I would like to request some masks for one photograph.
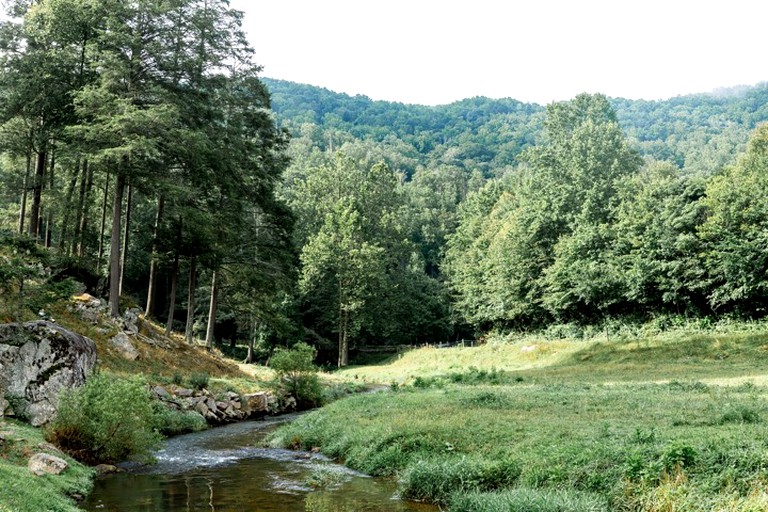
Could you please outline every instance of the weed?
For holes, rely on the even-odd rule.
[[[753,424],[760,423],[762,419],[758,411],[750,407],[744,406],[732,409],[722,414],[714,423],[716,425],[725,425],[730,423],[737,424]]]
[[[344,482],[347,478],[344,473],[332,467],[326,466],[319,466],[312,471],[305,481],[307,485],[315,489],[328,489],[337,487]]]

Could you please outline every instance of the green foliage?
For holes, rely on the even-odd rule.
[[[195,389],[200,390],[207,387],[209,383],[210,377],[209,373],[201,372],[194,372],[188,376],[187,381],[190,387]]]
[[[195,411],[181,410],[167,407],[161,401],[153,401],[153,407],[154,411],[153,424],[154,429],[165,436],[170,436],[201,431],[207,429],[208,425],[204,417]]]
[[[304,409],[316,407],[323,404],[324,398],[324,393],[317,374],[317,368],[314,363],[317,353],[316,349],[300,341],[290,349],[278,348],[270,358],[269,365],[276,373],[276,379],[275,386],[280,393],[293,397],[296,401],[297,408]]]
[[[338,338],[338,366],[346,366],[350,349],[367,343],[413,343],[419,340],[429,341],[448,334],[446,298],[440,283],[425,274],[425,266],[415,245],[408,240],[405,194],[398,175],[381,162],[368,166],[338,151],[332,159],[302,170],[282,191],[299,218],[295,241],[301,248],[301,271],[299,282],[304,321],[325,339]]]
[[[30,238],[0,234],[0,320],[9,321],[25,320],[58,301],[70,296],[75,289],[73,281],[57,276],[61,269],[55,267],[50,254],[41,248]]]
[[[768,221],[768,200],[762,192],[768,184],[768,125],[763,125],[754,132],[745,155],[734,165],[708,183],[706,193],[706,203],[709,215],[701,227],[702,237],[706,243],[706,268],[708,276],[706,284],[709,291],[709,300],[712,308],[733,307],[748,311],[763,310],[768,304],[768,283],[765,279],[768,262],[764,248],[768,239],[766,228]]]
[[[89,463],[115,463],[130,458],[149,459],[151,450],[158,446],[161,436],[155,431],[156,421],[149,390],[145,382],[140,377],[120,378],[102,372],[91,377],[83,387],[63,393],[60,400],[57,416],[45,433],[47,438],[77,459]]]

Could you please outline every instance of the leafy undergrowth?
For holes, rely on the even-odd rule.
[[[48,510],[59,512],[75,512],[79,510],[72,496],[84,496],[91,490],[93,470],[60,453],[54,453],[43,445],[44,441],[40,430],[18,422],[0,419],[0,431],[4,440],[0,442],[0,512],[37,512]],[[44,452],[64,458],[70,466],[60,475],[47,475],[40,477],[32,476],[27,467],[29,457],[38,452]]]
[[[505,511],[656,511],[701,512],[713,510],[740,512],[767,510],[768,452],[768,387],[764,387],[767,336],[759,333],[695,335],[674,340],[548,342],[447,349],[421,349],[404,354],[379,367],[346,369],[343,374],[359,380],[391,381],[397,392],[352,397],[302,417],[277,431],[270,441],[276,445],[319,449],[355,469],[376,475],[398,475],[402,496],[446,505],[450,510]]]

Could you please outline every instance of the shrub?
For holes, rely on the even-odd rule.
[[[286,394],[295,398],[298,409],[306,409],[322,405],[324,396],[319,380],[314,362],[317,352],[315,348],[302,342],[289,349],[278,348],[270,359],[269,365],[277,374],[274,385],[279,393]]]
[[[402,496],[406,498],[440,504],[447,504],[454,492],[489,491],[507,488],[513,485],[521,474],[520,464],[513,460],[489,460],[478,457],[462,456],[452,456],[424,461],[417,461],[406,468],[400,479]]]
[[[92,376],[83,387],[65,392],[61,395],[57,417],[46,430],[46,438],[80,461],[88,463],[114,463],[132,457],[149,460],[151,451],[157,446],[162,437],[154,430],[155,418],[150,393],[145,383],[138,378],[119,379],[103,373]]]
[[[195,411],[186,410],[178,410],[169,408],[159,401],[153,401],[154,415],[154,428],[162,434],[168,436],[200,431],[206,429],[208,425],[204,417]]]
[[[195,389],[200,390],[207,387],[209,382],[210,377],[208,373],[202,372],[196,372],[189,375],[188,380],[189,386]]]

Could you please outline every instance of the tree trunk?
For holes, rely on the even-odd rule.
[[[88,223],[88,211],[93,185],[93,168],[89,164],[88,160],[86,159],[83,164],[83,169],[84,179],[87,177],[85,192],[79,214],[79,220],[77,242],[77,256],[82,258],[84,251],[84,239],[86,230]]]
[[[158,199],[158,203],[154,228],[152,250],[150,264],[148,284],[148,292],[145,313],[145,318],[150,318],[154,315],[158,260],[158,251],[159,229],[162,219],[164,207],[164,196],[160,195]]]
[[[120,292],[121,260],[121,230],[122,224],[121,220],[123,196],[126,179],[123,170],[119,169],[117,173],[113,207],[112,230],[110,248],[109,271],[109,278],[110,288],[109,297],[110,315],[115,318],[120,316],[119,306]]]
[[[40,215],[42,190],[45,174],[45,170],[47,159],[47,154],[45,148],[37,152],[36,170],[33,183],[32,204],[30,210],[30,218],[28,230],[29,235],[39,241],[40,229]]]
[[[91,180],[92,172],[89,168],[87,158],[82,161],[82,176],[80,184],[79,193],[75,212],[76,214],[74,230],[71,247],[71,252],[76,254],[82,257],[82,234],[84,226],[85,212],[86,191],[89,187]],[[78,160],[78,168],[79,166],[79,158]]]
[[[47,208],[45,228],[44,245],[46,249],[51,247],[53,225],[53,211],[51,202],[49,199]],[[49,194],[52,194],[55,187],[54,179],[55,163],[55,148],[52,144],[51,149],[51,153],[48,190],[50,191]]]
[[[72,198],[76,187],[80,172],[80,168],[81,162],[79,157],[77,157],[75,163],[72,176],[67,189],[63,209],[64,209],[61,227],[60,231],[59,250],[62,254],[70,255],[72,245],[68,243],[69,230],[71,206]],[[84,175],[81,181],[81,191],[84,187],[85,179]],[[75,223],[76,227],[79,220],[76,215]],[[75,237],[77,234],[77,227],[75,231]],[[75,211],[77,215],[79,207]]]
[[[194,256],[190,257],[190,262],[188,286],[187,307],[187,314],[185,330],[185,338],[187,342],[191,344],[193,341],[193,332],[194,320],[195,300],[196,278],[196,260]]]
[[[176,249],[173,265],[171,279],[170,301],[166,326],[166,335],[170,335],[172,331],[175,311],[179,265],[179,253]]]
[[[19,235],[23,235],[24,231],[25,223],[27,200],[28,191],[31,169],[31,151],[28,151],[26,157],[26,167],[22,193],[21,203],[19,216],[18,231]]]
[[[343,326],[342,331],[340,334],[340,340],[339,367],[344,367],[348,365],[348,361],[349,341],[348,337],[349,325],[349,311],[345,309],[342,314],[343,322]]]
[[[248,364],[253,364],[254,360],[254,349],[256,338],[258,335],[258,331],[259,319],[253,314],[252,322],[251,333],[248,339],[247,352],[246,358],[244,362]]]
[[[127,261],[130,227],[132,203],[133,189],[132,185],[128,182],[127,187],[127,197],[125,217],[123,241],[121,259],[120,273],[119,290],[121,296],[123,293],[124,278]]]
[[[209,351],[213,348],[214,336],[214,330],[216,318],[218,287],[218,273],[214,270],[212,277],[210,301],[206,337],[206,347]]]
[[[106,223],[106,216],[108,200],[110,175],[108,171],[105,178],[104,198],[103,198],[101,222],[100,229],[97,264],[95,272],[100,273],[104,250],[104,238]]]

